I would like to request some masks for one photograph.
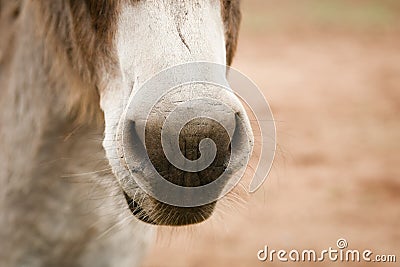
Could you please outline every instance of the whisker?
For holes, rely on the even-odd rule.
[[[81,176],[90,175],[101,173],[105,172],[110,171],[113,169],[111,168],[108,168],[104,169],[96,171],[82,173],[72,174],[64,175],[60,177],[64,178],[68,178]]]

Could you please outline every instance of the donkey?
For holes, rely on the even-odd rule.
[[[122,160],[118,150],[122,145],[116,136],[130,94],[156,73],[166,68],[187,62],[204,61],[230,65],[235,52],[240,20],[239,0],[56,0],[48,1],[26,0],[0,0],[0,266],[138,266],[152,238],[153,225],[179,226],[200,223],[212,215],[216,202],[196,207],[179,207],[160,202],[147,194],[133,182],[132,175],[144,176],[139,170],[132,174]],[[174,169],[161,153],[159,142],[148,147],[155,169],[169,181],[182,186],[192,187],[208,183],[219,175],[229,154],[230,139],[213,121],[206,119],[199,123],[190,124],[181,132],[180,139],[185,145],[182,152],[190,159],[196,159],[200,140],[207,137],[216,140],[218,153],[210,171],[199,173],[189,173]],[[231,96],[226,98],[237,114],[226,113],[233,125],[235,116],[247,119],[246,114],[238,99]],[[146,135],[158,141],[160,124],[156,116],[151,116]],[[140,163],[133,149],[127,149],[126,162],[132,158]],[[162,116],[168,109],[161,106],[157,114]],[[132,144],[143,142],[132,134]],[[204,93],[200,90],[191,93],[200,96]],[[234,129],[243,132],[249,129]]]

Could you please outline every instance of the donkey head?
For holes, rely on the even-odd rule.
[[[216,201],[197,205],[180,207],[169,203],[165,203],[147,193],[156,191],[152,182],[154,173],[149,172],[147,167],[151,164],[157,172],[168,182],[182,187],[197,187],[209,184],[218,178],[226,169],[231,153],[231,148],[235,138],[247,149],[252,143],[251,136],[244,134],[251,131],[244,109],[238,99],[230,92],[218,89],[212,85],[191,85],[183,86],[162,97],[154,106],[149,114],[145,114],[140,105],[149,99],[162,94],[156,90],[135,95],[146,83],[151,78],[162,70],[178,65],[190,62],[211,62],[223,65],[229,65],[235,52],[240,19],[239,0],[121,0],[99,1],[95,0],[75,1],[53,1],[40,4],[39,12],[58,15],[48,17],[46,33],[53,32],[56,37],[52,39],[65,58],[86,85],[85,94],[81,88],[75,88],[72,104],[79,115],[87,113],[96,102],[89,96],[98,94],[101,109],[104,113],[105,131],[103,146],[113,171],[114,178],[118,180],[128,205],[135,216],[144,222],[160,225],[183,225],[197,223],[206,219],[212,214]],[[216,149],[216,156],[207,168],[195,171],[182,170],[171,163],[163,148],[161,139],[163,124],[170,112],[186,101],[203,98],[211,100],[187,106],[176,111],[174,123],[185,126],[179,132],[179,151],[187,160],[194,161],[201,158],[202,140],[212,139]],[[194,108],[201,114],[212,113],[218,114],[219,122],[205,116],[184,122],[185,114]],[[136,179],[143,181],[146,191],[136,183]],[[140,152],[145,148],[149,161]],[[176,196],[185,199],[194,197],[190,195]],[[145,128],[143,135],[138,128]],[[224,76],[224,72],[214,74]],[[219,101],[216,105],[211,99]],[[62,28],[57,27],[61,24],[66,26]],[[91,95],[88,91],[97,92]]]

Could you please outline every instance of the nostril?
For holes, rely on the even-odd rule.
[[[144,145],[136,130],[136,124],[133,120],[129,120],[125,122],[124,133],[123,147],[125,156],[126,157],[132,156],[133,154],[137,154],[142,155],[145,151]]]

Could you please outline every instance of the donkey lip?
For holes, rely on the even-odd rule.
[[[181,215],[185,214],[185,216],[169,217],[165,219],[158,222],[152,219],[148,213],[135,201],[124,191],[123,191],[125,198],[130,209],[132,213],[135,217],[143,222],[151,225],[164,226],[184,226],[196,224],[200,223],[208,219],[211,215],[213,210],[216,203],[214,202],[200,207],[190,208],[181,208],[173,206],[166,204],[159,204],[165,209],[163,210],[168,210],[174,214],[178,214],[181,213]]]
[[[149,215],[144,211],[141,206],[124,192],[124,195],[128,205],[130,209],[134,216],[143,222],[148,223],[146,224],[156,225],[157,223],[150,219]]]

